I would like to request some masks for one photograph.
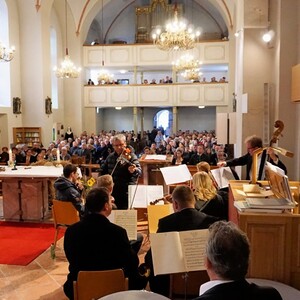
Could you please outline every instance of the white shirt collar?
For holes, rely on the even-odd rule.
[[[206,292],[208,290],[220,284],[231,282],[234,280],[211,280],[213,281],[209,281],[201,285],[200,288],[199,294],[200,296]]]

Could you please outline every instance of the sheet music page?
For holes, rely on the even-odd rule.
[[[162,161],[166,160],[166,155],[157,155],[153,154],[155,155],[146,155],[144,159],[147,160],[158,160]]]
[[[130,210],[112,210],[111,214],[108,218],[111,222],[122,227],[126,230],[129,240],[136,240],[137,238],[137,210],[132,209]]]
[[[163,274],[167,274],[184,272],[186,271],[180,241],[179,232],[168,232],[164,233],[150,233],[150,237],[152,254],[154,271],[154,275]]]
[[[219,188],[223,188],[228,187],[229,183],[229,180],[235,180],[235,179],[230,168],[228,167],[222,167],[220,168],[211,170],[211,172],[213,175],[218,184]]]
[[[211,170],[211,174],[212,174],[214,178],[217,183],[219,188],[220,188],[224,187],[222,186],[221,177],[220,168],[215,169]]]
[[[188,165],[182,164],[184,165],[181,165],[169,167],[160,168],[160,172],[161,171],[166,184],[168,185],[173,184],[185,182],[191,180],[192,178],[191,174],[187,166]]]
[[[128,195],[129,203],[131,204],[133,200],[133,203],[132,207],[139,208],[145,208],[149,205],[151,201],[153,201],[157,199],[163,198],[163,186],[161,185],[138,185],[137,188],[136,190],[136,186],[137,185],[129,185],[128,188]],[[136,192],[135,196],[134,198],[135,188]]]
[[[208,237],[208,229],[202,230],[180,231],[180,239],[182,247],[183,254],[187,271],[192,271],[205,270],[205,266],[204,264],[206,244]]]

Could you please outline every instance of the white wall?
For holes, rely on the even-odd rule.
[[[216,111],[215,107],[207,107],[203,109],[192,107],[178,107],[178,129],[185,130],[196,130],[200,131],[205,130],[215,130],[216,125]],[[122,110],[117,110],[113,108],[102,108],[97,115],[97,127],[96,132],[99,132],[100,130],[104,130],[108,131],[113,129],[119,131],[125,130],[125,131],[134,129],[133,124],[133,108],[122,108]],[[146,107],[148,108],[144,108],[144,130],[152,130],[154,125],[153,120],[157,112],[163,108],[150,108]],[[138,108],[138,132],[141,128],[140,117],[140,111]],[[172,109],[168,108],[171,113]]]

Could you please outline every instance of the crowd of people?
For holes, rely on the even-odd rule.
[[[195,165],[201,161],[206,161],[211,165],[217,165],[218,161],[223,160],[227,157],[226,148],[222,145],[218,145],[214,131],[179,131],[175,134],[169,134],[168,129],[164,130],[162,127],[158,128],[154,127],[151,131],[136,134],[132,131],[125,131],[121,132],[126,138],[126,144],[131,148],[133,153],[139,158],[143,153],[174,155],[173,163],[178,164],[183,163]],[[28,165],[42,160],[53,161],[57,160],[70,161],[73,156],[83,157],[86,163],[98,163],[102,165],[110,153],[114,151],[112,141],[114,136],[119,133],[113,130],[108,132],[102,131],[97,134],[93,133],[89,134],[85,131],[78,135],[74,135],[72,131],[67,131],[64,137],[52,142],[46,147],[38,143],[33,143],[32,148],[25,144],[18,144],[12,148],[13,159],[17,165],[22,164]],[[8,162],[8,147],[3,147],[0,156],[0,162]],[[177,153],[179,156],[181,151],[181,158],[177,158]]]
[[[199,299],[218,299],[222,293],[223,299],[242,299],[246,294],[251,299],[281,299],[280,295],[275,289],[249,284],[245,279],[249,262],[249,243],[247,237],[232,223],[228,222],[228,191],[219,189],[211,176],[210,167],[218,165],[226,166],[246,165],[251,168],[253,150],[262,147],[261,139],[254,136],[245,140],[248,152],[244,157],[225,161],[226,153],[224,145],[218,145],[214,132],[180,131],[173,135],[166,135],[163,128],[155,128],[151,131],[136,136],[133,132],[102,132],[97,135],[84,132],[78,137],[69,128],[64,138],[51,143],[47,149],[36,142],[31,149],[26,145],[18,145],[12,149],[13,158],[17,163],[34,164],[42,160],[60,160],[70,162],[72,156],[84,156],[87,161],[99,163],[100,172],[96,186],[89,191],[84,202],[82,194],[84,188],[78,177],[78,168],[69,162],[63,168],[63,174],[54,182],[57,200],[72,202],[80,214],[81,220],[67,229],[64,242],[64,248],[69,264],[69,273],[63,290],[69,299],[73,299],[73,289],[72,284],[80,270],[102,270],[122,268],[129,279],[129,289],[143,289],[149,281],[151,291],[167,296],[169,295],[170,279],[168,275],[154,275],[151,248],[147,253],[143,264],[139,266],[138,253],[143,240],[140,235],[137,240],[129,241],[126,231],[121,227],[111,223],[108,219],[112,209],[129,209],[128,186],[137,184],[138,179],[142,172],[138,157],[144,153],[153,154],[170,154],[174,156],[172,165],[185,164],[196,165],[198,171],[193,175],[192,188],[186,185],[177,186],[172,193],[172,202],[174,213],[159,220],[157,232],[180,231],[210,228],[210,233],[208,238],[205,264],[211,281],[201,286]],[[269,154],[274,164],[279,164],[279,158],[269,150]],[[1,158],[8,159],[7,148],[3,146]],[[235,289],[232,294],[229,289]],[[146,270],[145,274],[140,270]]]

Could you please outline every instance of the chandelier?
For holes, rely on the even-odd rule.
[[[54,71],[57,77],[60,78],[76,78],[79,76],[81,69],[76,67],[70,58],[68,51],[68,38],[67,31],[68,33],[67,26],[67,0],[65,0],[65,13],[66,29],[65,27],[66,35],[66,54],[64,60],[61,64],[61,66],[60,68],[54,67]]]
[[[108,71],[102,68],[98,74],[98,75],[97,79],[99,84],[105,84],[110,83],[113,79],[114,75],[109,73]]]
[[[176,72],[184,70],[197,69],[202,63],[201,61],[194,59],[194,57],[190,54],[186,54],[184,55],[183,55],[178,59],[174,62],[172,62],[173,68],[174,71]]]
[[[152,35],[153,42],[160,50],[169,51],[189,50],[194,48],[196,39],[200,35],[200,31],[194,32],[191,27],[188,28],[187,24],[183,20],[179,21],[178,18],[178,12],[177,7],[175,4],[174,16],[173,20],[167,23],[166,26],[165,31],[162,32],[158,27]]]
[[[14,57],[15,48],[14,47],[8,48],[0,42],[0,61],[7,62],[11,61]]]
[[[195,81],[199,81],[199,77],[203,74],[201,73],[199,68],[193,68],[195,69],[184,70],[181,74],[181,76],[185,78],[185,80],[189,80],[193,82]]]

